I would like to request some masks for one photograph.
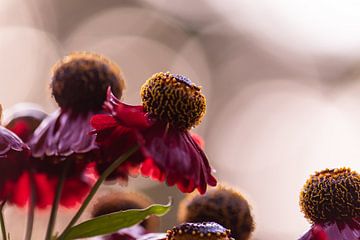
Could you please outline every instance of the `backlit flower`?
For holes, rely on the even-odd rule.
[[[141,90],[142,106],[130,106],[121,102],[109,92],[105,107],[109,114],[97,115],[91,121],[97,135],[97,140],[105,152],[110,152],[112,156],[118,156],[134,145],[139,145],[140,149],[112,175],[116,177],[125,177],[140,165],[140,172],[144,175],[160,181],[165,181],[169,186],[176,185],[183,192],[191,192],[197,188],[200,193],[205,193],[208,184],[212,186],[216,185],[216,180],[212,175],[212,171],[205,154],[189,133],[190,129],[200,123],[205,113],[206,105],[205,98],[202,94],[200,88],[194,84],[186,76],[167,73],[157,73],[147,80]],[[105,163],[108,165],[112,161]]]
[[[26,174],[25,171],[28,167],[28,159],[30,154],[28,146],[24,144],[22,140],[13,133],[4,127],[0,126],[0,167],[1,171],[0,178],[0,201],[6,201],[21,206],[25,205],[27,201],[28,192],[25,190],[28,189],[28,183],[27,179],[24,175]],[[1,105],[0,107],[0,117],[1,115]],[[24,177],[25,181],[21,179]]]
[[[249,239],[254,229],[254,222],[251,214],[250,207],[246,199],[238,192],[228,187],[220,186],[209,190],[203,195],[193,193],[187,196],[180,204],[178,218],[180,222],[215,222],[231,230],[231,237],[237,240],[245,240]]]
[[[106,98],[106,90],[109,86],[113,89],[117,97],[121,96],[124,83],[118,67],[109,60],[102,56],[96,54],[84,52],[79,52],[68,55],[53,67],[51,87],[53,95],[60,108],[45,119],[37,129],[29,142],[37,171],[36,178],[38,197],[38,206],[44,207],[52,203],[56,184],[58,183],[59,176],[66,164],[70,164],[70,170],[65,181],[60,204],[70,207],[81,201],[84,195],[88,192],[90,185],[89,179],[85,177],[84,173],[87,168],[89,162],[101,160],[101,155],[95,141],[95,137],[89,134],[91,128],[89,121],[93,115],[101,112],[103,103]]]
[[[300,195],[300,207],[306,218],[313,224],[312,229],[308,231],[305,235],[300,238],[302,240],[349,240],[360,239],[360,175],[356,172],[348,168],[341,168],[339,169],[327,169],[316,173],[309,178],[303,188]]]
[[[29,140],[35,130],[40,124],[43,119],[48,115],[38,106],[34,104],[26,103],[20,103],[22,104],[17,104],[11,108],[6,110],[4,121],[4,126],[13,132],[26,143]]]

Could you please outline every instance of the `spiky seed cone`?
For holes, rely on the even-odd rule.
[[[196,222],[211,221],[216,222],[231,230],[231,236],[237,240],[244,240],[249,239],[254,229],[254,221],[251,214],[250,207],[246,199],[237,191],[231,188],[222,186],[221,185],[213,189],[209,189],[206,194],[202,195],[196,194],[194,193],[189,195],[181,202],[178,215],[179,222]]]

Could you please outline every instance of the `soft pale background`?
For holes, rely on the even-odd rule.
[[[118,63],[122,68],[127,80],[127,90],[123,99],[129,103],[139,103],[138,89],[145,80],[155,72],[168,70],[188,75],[193,81],[202,85],[208,100],[208,113],[201,127],[196,130],[206,139],[206,150],[212,164],[217,170],[217,178],[239,188],[247,195],[253,206],[254,216],[257,223],[254,238],[268,240],[296,239],[310,226],[303,218],[298,206],[298,192],[309,174],[327,167],[348,166],[359,172],[360,166],[360,2],[353,0],[335,1],[237,0],[199,1],[171,0],[124,1],[116,0],[60,0],[56,1],[40,0],[0,0],[0,101],[6,109],[19,102],[29,101],[41,104],[49,113],[56,107],[49,94],[49,69],[55,61],[70,51],[79,50],[95,51],[106,55]],[[165,203],[169,194],[175,197],[175,205],[182,196],[177,190],[142,179],[131,179],[130,188],[142,190],[150,194],[155,201]],[[9,227],[14,239],[21,239],[25,216],[23,210],[8,208],[6,214],[10,216]],[[40,236],[44,230],[46,222],[46,212],[38,214],[35,236]],[[176,208],[164,218],[162,228],[165,229],[175,223]],[[66,220],[72,213],[64,210],[59,226],[63,226]]]

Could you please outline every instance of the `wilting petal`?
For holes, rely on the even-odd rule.
[[[90,119],[93,115],[93,113],[74,113],[70,111],[57,111],[44,120],[35,132],[29,143],[34,157],[42,158],[48,156],[68,156],[75,153],[86,153],[98,148],[95,142],[95,137],[89,134],[91,127],[89,123]]]
[[[198,189],[200,193],[205,193],[207,185],[216,186],[216,180],[212,175],[212,171],[206,156],[196,141],[202,143],[201,139],[195,135],[191,136],[187,130],[173,127],[169,124],[149,118],[145,112],[142,106],[132,106],[124,104],[108,91],[108,98],[104,105],[106,110],[112,116],[106,115],[97,115],[92,118],[91,123],[95,130],[92,132],[96,134],[96,140],[101,148],[102,153],[106,155],[107,162],[101,162],[97,164],[97,169],[102,171],[114,161],[117,157],[126,152],[132,147],[136,145],[140,145],[140,150],[131,156],[117,171],[113,172],[111,178],[124,178],[130,173],[130,168],[136,172],[137,165],[141,165],[141,174],[160,181],[165,181],[170,186],[177,185],[182,192],[191,192],[195,189]]]
[[[204,193],[208,184],[212,186],[216,186],[216,180],[211,173],[211,169],[206,156],[190,135],[188,131],[180,131],[174,128],[158,123],[152,127],[141,132],[145,142],[141,149],[146,158],[146,160],[141,167],[142,175],[149,176],[160,181],[165,181],[170,186],[175,185],[175,183],[182,192],[192,192],[196,187],[200,193]]]

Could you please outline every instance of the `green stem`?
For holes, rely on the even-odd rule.
[[[117,168],[134,153],[138,150],[139,146],[135,146],[129,149],[129,151],[122,155],[109,166],[101,175],[92,188],[90,192],[86,198],[77,212],[59,237],[58,239],[63,240],[64,240],[69,231],[73,225],[77,222],[88,205],[94,196],[101,185],[112,172]]]
[[[27,222],[25,237],[25,240],[31,240],[32,233],[33,229],[34,216],[35,212],[36,194],[35,193],[35,185],[34,174],[32,170],[31,170],[29,174],[30,182],[30,192],[31,190],[30,197]]]
[[[3,240],[7,240],[7,236],[5,224],[4,219],[3,212],[3,208],[5,204],[5,201],[3,201],[2,203],[1,201],[0,208],[0,220],[2,235]]]
[[[55,225],[56,218],[62,191],[63,187],[66,177],[69,168],[70,162],[70,161],[65,160],[65,165],[62,171],[59,181],[57,185],[55,196],[53,202],[50,216],[47,229],[46,236],[45,240],[51,240],[52,238],[52,236]]]

